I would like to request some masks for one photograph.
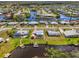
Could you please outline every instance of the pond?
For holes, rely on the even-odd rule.
[[[30,21],[35,21],[36,19],[37,12],[35,11],[30,11],[30,17],[27,19]]]
[[[72,17],[66,16],[62,14],[60,14],[60,18],[58,19],[63,20],[70,20],[71,17],[71,20],[79,20],[79,17]]]
[[[67,45],[39,45],[39,47],[33,47],[33,45],[25,45],[25,48],[19,48],[21,47],[16,48],[13,52],[12,50],[10,57],[9,55],[9,58],[31,58],[35,57],[42,58],[46,58],[48,57],[43,54],[47,52],[45,49],[46,48],[55,48],[61,51],[63,51],[68,52],[68,53],[73,51],[74,50],[79,50],[79,46]]]

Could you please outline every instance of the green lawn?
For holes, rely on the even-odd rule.
[[[17,47],[19,46],[19,40],[21,39],[16,38],[18,39],[12,39],[6,43],[2,43],[0,46],[0,57],[4,57],[5,54],[12,51],[13,50]]]
[[[66,45],[68,43],[66,41],[62,40],[63,41],[59,40],[48,40],[48,45]]]
[[[66,40],[68,44],[79,44],[79,38],[65,38],[65,42]]]
[[[25,44],[30,44],[31,43],[30,39],[26,38],[24,38],[23,40],[22,38],[22,43]]]
[[[79,44],[79,38],[66,38],[62,36],[61,37],[48,37],[47,35],[45,35],[45,37],[46,39],[40,38],[40,39],[30,39],[31,38],[31,34],[34,31],[32,30],[29,32],[30,33],[29,36],[25,38],[22,38],[22,44],[26,45],[31,43],[31,44],[38,43],[38,44],[47,44],[48,43],[48,45],[67,45],[67,44]],[[5,54],[10,52],[19,46],[20,46],[20,41],[21,39],[20,38],[10,38],[10,40],[7,43],[4,43],[4,42],[3,43],[0,43],[0,57],[4,57]],[[0,36],[5,38],[8,37],[7,33],[6,32],[3,32],[2,34],[0,34]],[[9,30],[10,32],[12,32],[12,30]],[[46,34],[46,33],[45,33]]]
[[[79,38],[66,38],[63,40],[50,40],[36,39],[30,40],[29,38],[26,38],[22,39],[22,41],[23,44],[28,44],[32,43],[33,44],[37,42],[39,44],[46,44],[47,41],[48,43],[48,45],[62,45],[73,44],[71,43],[75,44],[78,44],[79,42],[78,43],[79,39]],[[15,39],[11,38],[9,42],[0,44],[0,57],[4,57],[5,54],[12,51],[13,50],[20,45],[20,38],[13,38]],[[68,41],[69,40],[71,41]]]
[[[32,42],[30,43],[35,44],[33,43],[42,44],[46,44],[46,40],[40,39],[34,39],[30,41]]]

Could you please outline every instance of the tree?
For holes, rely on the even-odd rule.
[[[26,18],[29,18],[30,17],[30,13],[25,13]]]
[[[19,19],[18,20],[18,15],[13,15],[13,17],[14,21],[18,21]]]
[[[13,37],[13,36],[16,31],[14,30],[9,31],[7,32],[9,36],[9,37]]]

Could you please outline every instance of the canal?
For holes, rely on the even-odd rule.
[[[74,20],[79,20],[79,17],[72,17],[66,16],[62,14],[60,14],[60,18],[58,19],[63,20],[71,20],[69,19]]]
[[[27,19],[30,21],[36,21],[36,17],[37,13],[36,11],[30,11],[30,17]]]
[[[63,20],[71,20],[69,19],[74,20],[79,20],[79,17],[74,17],[66,16],[62,14],[60,14],[60,18],[58,19]],[[37,19],[36,20],[37,14],[37,12],[35,11],[30,11],[30,17],[27,19],[30,21],[36,21]],[[52,17],[52,19],[53,19],[53,18]],[[49,19],[48,18],[48,20],[49,20]]]
[[[10,56],[8,57],[11,58],[32,58],[36,57],[41,58],[46,58],[48,57],[43,54],[47,52],[45,49],[46,48],[54,48],[59,50],[62,51],[69,53],[70,51],[70,53],[75,50],[79,51],[79,46],[67,45],[39,45],[39,47],[33,47],[33,45],[25,45],[25,48],[17,47],[19,48],[17,48],[13,51],[12,51]],[[62,57],[63,57],[63,56],[62,55]]]

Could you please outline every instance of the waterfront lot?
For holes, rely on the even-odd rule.
[[[30,30],[30,33],[28,37],[24,38],[13,38],[9,37],[6,31],[4,31],[1,35],[0,33],[0,37],[2,37],[6,39],[8,37],[10,40],[9,41],[0,43],[0,57],[4,57],[4,55],[10,52],[22,44],[24,45],[37,43],[38,44],[42,44],[55,45],[62,45],[75,44],[79,44],[79,38],[65,38],[64,35],[60,35],[59,37],[56,37],[52,36],[54,37],[49,37],[46,32],[46,26],[42,27],[42,26],[41,24],[40,26],[36,28],[40,29],[40,28],[44,30],[44,35],[45,33],[44,38],[36,39],[31,39],[32,32],[34,31],[34,27],[32,26],[29,27],[33,29]],[[55,28],[54,29],[58,30],[59,27],[58,26]],[[9,30],[9,32],[12,32],[14,30]],[[51,25],[51,28],[49,24],[49,26],[51,29],[52,27]],[[27,26],[24,28],[29,28]],[[14,27],[10,27],[8,28],[12,28]],[[65,29],[68,30],[68,28]],[[20,44],[20,42],[21,42],[21,43]]]

